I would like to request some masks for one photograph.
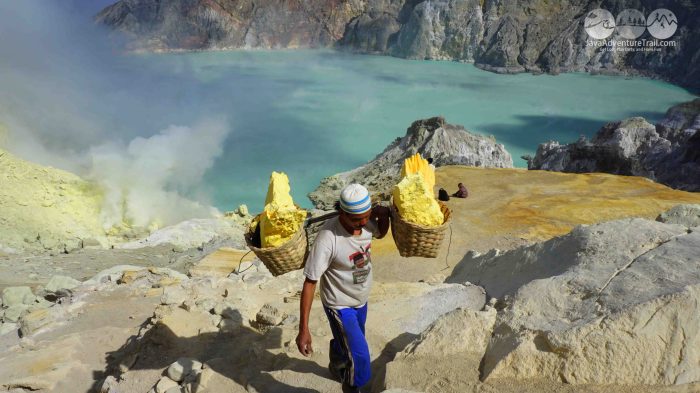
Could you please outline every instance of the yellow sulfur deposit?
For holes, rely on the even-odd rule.
[[[405,220],[413,223],[428,226],[439,226],[443,224],[444,220],[444,216],[437,201],[434,199],[432,188],[428,188],[423,176],[417,173],[406,175],[394,188],[393,193],[393,199],[401,217]]]
[[[265,204],[264,210],[260,218],[260,230],[262,247],[276,247],[281,245],[288,241],[300,228],[307,215],[306,211],[296,207],[290,194],[289,180],[286,174],[282,173],[272,172]]]
[[[417,173],[421,174],[425,180],[426,186],[430,192],[432,194],[435,183],[435,175],[434,168],[430,166],[427,160],[423,159],[419,152],[404,160],[401,173],[401,178],[403,178],[410,174]]]

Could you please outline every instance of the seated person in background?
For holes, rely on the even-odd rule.
[[[464,183],[459,183],[458,186],[459,190],[452,195],[453,197],[462,198],[467,198],[468,196],[468,192],[467,188],[462,184]]]

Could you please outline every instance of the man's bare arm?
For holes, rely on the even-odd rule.
[[[309,318],[317,281],[314,281],[306,278],[303,284],[300,303],[300,316],[299,333],[296,339],[297,346],[301,354],[305,356],[309,356],[313,353],[312,344],[312,338],[309,329]]]

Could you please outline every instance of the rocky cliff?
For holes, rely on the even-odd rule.
[[[125,33],[131,39],[130,50],[160,51],[178,49],[190,50],[195,49],[270,48],[323,47],[332,45],[342,37],[347,21],[360,14],[360,1],[309,1],[295,0],[281,2],[277,1],[185,0],[162,2],[158,0],[122,0],[108,7],[96,16],[97,21]]]
[[[700,88],[700,8],[690,1],[663,5],[677,15],[679,29],[670,39],[678,44],[674,47],[660,47],[658,51],[610,51],[586,45],[589,38],[584,29],[584,20],[590,10],[601,7],[616,15],[626,8],[634,8],[647,15],[660,6],[656,1],[638,0],[631,3],[620,0],[595,1],[591,0],[566,0],[558,1],[536,0],[405,0],[295,1],[179,0],[164,2],[157,0],[122,0],[98,13],[96,21],[128,34],[131,50],[152,50],[259,48],[337,47],[355,52],[381,54],[414,59],[443,59],[475,62],[479,67],[496,72],[557,72],[580,71],[650,75],[693,88]],[[639,38],[653,39],[647,32]]]
[[[555,140],[540,145],[534,158],[528,161],[528,168],[578,173],[591,172],[601,172],[625,175],[643,176],[674,188],[691,191],[700,191],[700,121],[700,99],[672,107],[668,110],[664,119],[656,125],[652,125],[643,118],[637,117],[609,123],[600,129],[591,141],[581,137],[577,142],[562,146]]]
[[[399,180],[400,170],[404,159],[419,152],[425,157],[431,157],[435,166],[462,165],[479,167],[512,168],[513,164],[511,156],[501,144],[497,144],[495,139],[470,133],[461,126],[448,124],[442,116],[428,119],[417,120],[408,128],[405,136],[397,139],[375,158],[366,164],[350,171],[337,174],[323,179],[317,189],[310,193],[309,197],[316,207],[322,209],[332,209],[340,191],[345,185],[356,182],[366,185],[372,194],[384,200],[391,194],[391,189]]]

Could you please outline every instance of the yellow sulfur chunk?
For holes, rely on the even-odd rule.
[[[422,174],[428,189],[432,194],[435,183],[435,177],[434,168],[430,166],[427,160],[423,159],[419,152],[404,160],[401,173],[401,178],[403,178],[410,174],[417,173]]]
[[[296,207],[290,194],[289,180],[286,174],[282,173],[273,172],[271,176],[267,195],[264,210],[260,218],[260,230],[262,247],[276,247],[281,245],[288,241],[300,228],[307,215],[306,211]]]
[[[444,217],[439,205],[433,196],[432,189],[428,189],[425,181],[419,173],[406,175],[394,188],[393,193],[393,199],[401,217],[405,220],[413,223],[428,226],[438,226],[442,225],[444,221]]]

